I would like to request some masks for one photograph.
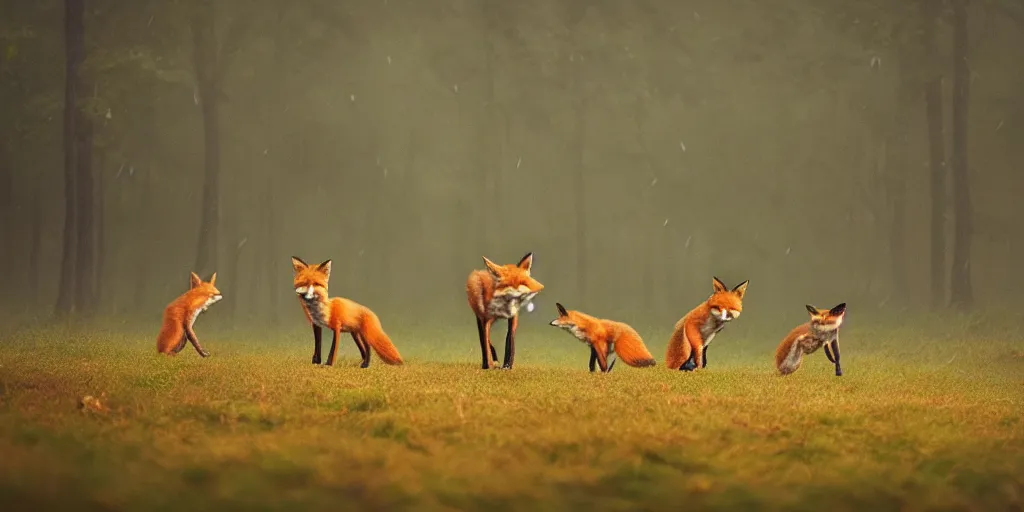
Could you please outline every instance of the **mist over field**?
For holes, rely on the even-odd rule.
[[[1016,510],[1022,506],[1024,371],[1024,202],[1024,6],[1012,0],[519,0],[36,0],[0,0],[0,455],[0,498],[28,507],[157,508],[329,508],[446,510],[635,509],[897,509]],[[314,338],[293,285],[293,255],[311,264],[332,260],[329,294],[359,302],[377,315],[406,364],[386,367],[376,355],[364,370],[354,338],[343,332],[334,367],[310,365]],[[542,290],[520,314],[514,371],[485,373],[465,280],[484,260],[513,265],[529,252]],[[713,276],[730,288],[749,280],[740,315],[714,339],[707,368],[690,373],[665,368],[666,347],[676,322],[711,294]],[[587,372],[588,347],[551,325],[557,304],[635,327],[658,364],[598,375]],[[844,375],[837,378],[822,351],[808,355],[798,373],[779,377],[773,351],[789,330],[808,319],[806,307],[829,308],[848,304],[841,335]],[[209,359],[187,346],[175,357],[157,356],[155,344],[165,306],[189,289],[191,271],[215,282],[223,296],[194,325]],[[505,347],[506,320],[498,320],[490,332],[500,360]]]

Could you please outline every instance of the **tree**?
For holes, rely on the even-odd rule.
[[[58,295],[55,311],[58,316],[68,315],[73,309],[75,297],[75,269],[74,265],[76,224],[76,118],[78,114],[77,93],[79,71],[85,55],[84,0],[65,0],[65,86],[63,127],[65,199],[65,208],[61,270]]]
[[[968,136],[967,122],[969,98],[970,74],[968,58],[968,20],[966,0],[952,0],[954,21],[953,40],[954,67],[953,71],[952,138],[952,193],[954,217],[954,233],[950,289],[951,304],[958,309],[967,310],[972,306],[973,300],[970,260],[971,240],[973,233],[968,158],[967,150]]]
[[[943,122],[942,88],[943,78],[938,65],[938,51],[935,36],[935,27],[941,0],[923,0],[923,47],[925,54],[925,65],[927,69],[925,99],[929,150],[931,211],[930,216],[930,304],[932,309],[936,309],[944,305],[946,296],[946,262],[945,213],[947,205],[947,177]]]
[[[200,228],[194,269],[202,275],[210,273],[219,264],[220,206],[220,103],[223,96],[223,77],[240,45],[243,34],[244,23],[240,21],[233,22],[225,36],[225,41],[218,47],[216,32],[216,13],[213,2],[209,0],[201,0],[191,19],[191,28],[193,48],[193,60],[199,104],[202,110],[204,141],[204,174]]]

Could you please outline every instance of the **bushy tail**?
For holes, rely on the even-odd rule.
[[[667,347],[665,363],[668,368],[674,370],[678,370],[690,357],[692,348],[686,338],[682,320],[676,325]]]
[[[803,354],[796,342],[796,338],[786,338],[779,346],[776,351],[775,358],[775,362],[777,369],[781,375],[787,375],[796,371],[802,365]]]
[[[648,367],[656,365],[656,361],[646,347],[640,337],[627,334],[620,337],[614,344],[614,351],[623,362],[628,365],[634,367]]]
[[[383,362],[389,365],[402,365],[403,361],[397,349],[383,329],[379,319],[374,313],[367,311],[364,317],[362,335],[364,339],[377,354]]]

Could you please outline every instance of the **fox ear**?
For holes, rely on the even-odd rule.
[[[325,275],[325,279],[329,281],[331,270],[332,260],[328,259],[318,265],[317,266],[317,270],[321,272]]]
[[[829,314],[832,316],[840,316],[845,314],[846,307],[846,303],[842,303],[830,309]]]
[[[719,279],[717,277],[713,277],[713,288],[714,292],[724,292],[728,290],[727,286]]]
[[[533,253],[529,252],[524,256],[521,259],[518,263],[518,267],[526,271],[528,275],[531,271],[533,260]]]
[[[218,273],[214,272],[211,277],[209,281],[210,286],[211,285],[215,285],[217,274]]]
[[[733,294],[734,293],[741,299],[744,297],[747,286],[750,280],[746,280],[732,289]]]
[[[501,267],[490,260],[484,256],[483,259],[488,271],[496,278],[501,276]]]
[[[559,317],[564,317],[568,316],[568,313],[564,306],[559,303],[556,303],[556,307],[559,313]]]
[[[811,305],[805,305],[806,310],[812,315],[817,315],[819,314],[818,309]]]
[[[190,289],[198,286],[201,284],[201,280],[198,275],[194,272],[190,272]]]
[[[301,259],[297,257],[293,256],[291,258],[291,262],[293,266],[294,272],[298,272],[308,267],[308,265]]]

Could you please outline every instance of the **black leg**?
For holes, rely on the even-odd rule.
[[[485,325],[484,321],[479,318],[477,318],[478,335],[482,353],[482,369],[489,369],[488,347],[490,344],[488,338],[487,325]],[[496,360],[496,354],[492,359]],[[493,352],[493,345],[491,348]]]
[[[597,351],[592,345],[590,349],[591,353],[589,364],[589,368],[590,372],[594,372],[597,361]]]
[[[838,339],[834,339],[831,343],[832,352],[835,359],[835,376],[842,376],[842,370],[840,364],[840,353],[839,348]]]
[[[829,343],[827,343],[823,345],[823,349],[827,358],[830,362],[834,364],[836,362],[832,354]]]
[[[617,360],[617,358],[614,358],[608,366],[606,373],[610,372],[613,368],[615,363]]]
[[[360,368],[366,368],[369,366],[370,357],[368,345],[359,333],[352,331],[351,335],[360,353],[362,361]]]
[[[314,337],[314,351],[312,359],[312,364],[321,364],[321,351],[322,329],[319,325],[314,325],[312,326]]]
[[[497,361],[497,355],[495,347],[489,341],[488,343],[491,356],[491,360],[496,361]]]
[[[706,346],[705,346],[702,352],[702,361],[701,368],[706,368],[707,362],[707,358],[706,356],[708,347]]]
[[[331,347],[328,356],[326,364],[328,366],[333,366],[334,362],[335,362],[336,352],[340,331],[333,331]]]
[[[506,369],[512,369],[514,363],[515,351],[515,333],[518,323],[518,316],[514,316],[508,320],[508,330],[506,338],[505,352],[503,368]]]
[[[694,361],[695,357],[692,355],[684,364],[680,366],[679,370],[684,371],[692,371],[698,367]]]

